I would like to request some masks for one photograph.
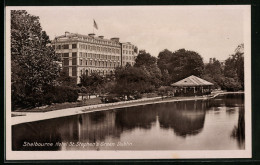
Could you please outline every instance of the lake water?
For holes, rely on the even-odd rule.
[[[112,110],[106,111],[83,114],[35,122],[21,124],[12,126],[12,149],[15,150],[236,150],[245,149],[245,143],[244,98],[244,94],[229,94],[227,95],[219,96],[214,99],[194,101],[184,101],[146,105]]]

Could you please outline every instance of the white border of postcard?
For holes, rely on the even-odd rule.
[[[6,160],[54,160],[61,159],[65,160],[76,159],[180,159],[203,158],[252,158],[251,127],[251,5],[227,5],[223,6],[217,5],[205,7],[223,7],[233,9],[242,9],[244,17],[240,19],[244,19],[244,41],[245,63],[245,136],[245,150],[177,150],[163,151],[159,150],[155,151],[12,151],[11,146],[11,103],[11,85],[10,40],[10,10],[15,10],[23,9],[23,7],[6,7],[5,14],[5,57],[5,82],[6,92],[5,90],[6,98],[5,112],[6,122],[6,133],[5,137],[6,149]],[[181,7],[185,8],[190,6],[173,6],[176,7]],[[66,6],[65,8],[77,8],[75,7],[70,7]],[[49,7],[40,7],[43,8],[51,8],[55,6]]]

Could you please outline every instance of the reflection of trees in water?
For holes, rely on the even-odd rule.
[[[121,110],[117,111],[116,115],[116,119],[115,121],[117,128],[123,131],[123,130],[127,130],[137,128],[150,129],[152,125],[152,123],[156,121],[156,105],[146,105],[144,106],[139,106],[135,107],[125,108],[125,110]]]
[[[159,112],[159,119],[160,125],[162,128],[169,129],[169,128],[173,129],[176,134],[177,135],[185,137],[187,135],[194,135],[199,133],[202,129],[204,125],[205,115],[205,111],[209,105],[207,101],[190,101],[186,102],[177,102],[173,104],[169,104],[165,106]]]
[[[238,142],[239,148],[243,148],[244,150],[245,146],[245,127],[244,108],[240,108],[239,111],[238,123],[237,126],[235,126],[231,134],[231,138],[232,137],[238,140],[236,141]]]
[[[244,94],[227,94],[223,95],[220,95],[215,98],[216,99],[211,99],[210,102],[211,106],[216,107],[220,107],[224,106],[229,107],[235,107],[244,106]]]
[[[102,112],[86,114],[77,115],[66,117],[35,122],[16,125],[17,126],[13,126],[12,137],[13,135],[12,142],[14,150],[59,150],[62,148],[58,147],[22,147],[24,141],[31,142],[43,142],[41,143],[51,142],[55,144],[57,142],[74,142],[91,143],[99,141],[103,141],[107,136],[119,137],[121,132],[118,132],[115,126],[115,113],[112,111],[108,112]]]
[[[23,146],[24,142],[35,143],[33,142],[42,143],[53,143],[60,142],[61,140],[61,135],[59,131],[57,126],[61,124],[57,123],[54,124],[52,120],[47,120],[47,124],[42,124],[45,123],[41,121],[37,122],[21,124],[12,126],[12,150],[31,150],[29,151],[38,150],[38,151],[45,150],[58,150],[61,148],[57,146],[47,147],[34,146],[36,147]]]
[[[205,110],[209,109],[212,105],[217,107],[224,104],[228,106],[240,105],[244,105],[243,95],[238,95],[234,97],[227,95],[219,98],[210,100],[187,101],[140,106],[126,108],[114,111],[107,111],[90,113],[59,118],[23,124],[12,126],[12,146],[13,150],[60,150],[61,148],[57,146],[53,147],[22,147],[24,141],[41,143],[52,142],[54,143],[59,142],[98,142],[106,140],[106,138],[110,136],[114,139],[119,139],[123,131],[130,130],[137,128],[141,128],[147,130],[152,128],[153,124],[157,120],[156,116],[158,116],[160,127],[166,129],[173,129],[176,135],[182,136],[198,134],[202,129],[204,125],[205,115]],[[239,144],[243,144],[245,136],[244,129],[244,113],[239,113],[238,126],[234,130],[232,136],[238,139]]]

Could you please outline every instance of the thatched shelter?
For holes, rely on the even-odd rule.
[[[211,91],[211,86],[215,85],[207,81],[193,75],[179,81],[172,84],[170,85],[174,87],[174,95],[177,96],[195,96],[206,95],[210,94],[212,90]]]

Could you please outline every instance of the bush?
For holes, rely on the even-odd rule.
[[[237,91],[242,89],[241,83],[240,83],[234,79],[232,78],[226,78],[222,80],[221,87],[222,90],[233,91]]]
[[[69,102],[73,102],[77,101],[79,95],[78,94],[78,90],[75,88],[67,86],[50,86],[45,88],[45,92],[42,101],[44,105],[49,105],[53,103],[60,103]]]

